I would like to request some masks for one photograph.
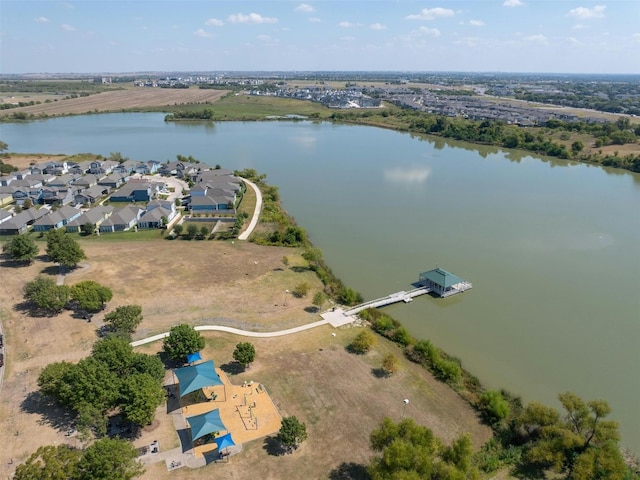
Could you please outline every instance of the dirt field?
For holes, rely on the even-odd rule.
[[[0,111],[0,116],[21,112],[37,115],[44,114],[51,116],[73,114],[94,113],[148,107],[159,107],[173,105],[207,103],[213,103],[225,95],[228,91],[195,88],[181,89],[139,88],[105,92],[83,97],[69,99]]]
[[[463,431],[470,431],[477,446],[489,438],[490,430],[479,423],[474,412],[456,394],[413,364],[405,362],[395,346],[381,341],[376,351],[364,356],[349,355],[344,348],[359,328],[348,328],[334,332],[327,326],[292,336],[269,339],[252,339],[259,355],[248,371],[239,373],[232,362],[232,352],[240,337],[210,332],[204,334],[208,342],[202,357],[215,359],[236,386],[247,379],[264,384],[282,416],[296,415],[308,425],[309,438],[296,454],[285,457],[270,455],[274,442],[262,439],[245,444],[243,452],[226,464],[210,465],[204,469],[220,478],[253,479],[259,467],[260,478],[322,478],[343,462],[366,462],[370,456],[367,436],[385,414],[400,420],[404,398],[412,399],[405,413],[428,426],[447,442]],[[93,239],[81,241],[89,258],[88,265],[66,277],[67,284],[91,278],[111,287],[115,294],[107,309],[131,302],[143,305],[144,321],[135,337],[161,332],[178,323],[221,323],[252,330],[277,330],[318,320],[317,315],[305,311],[321,284],[304,268],[298,253],[290,249],[262,247],[242,242],[182,241],[119,242]],[[53,318],[32,318],[15,306],[22,301],[22,286],[38,274],[55,275],[58,268],[40,259],[27,267],[12,267],[3,262],[0,289],[0,314],[4,325],[6,370],[0,396],[0,430],[5,436],[0,453],[0,478],[5,478],[40,445],[77,441],[64,435],[70,419],[38,395],[36,381],[42,366],[60,360],[76,361],[87,355],[96,337],[95,331],[101,324],[101,313],[91,323],[71,317],[67,312]],[[134,444],[138,447],[159,439],[161,449],[177,447],[177,437],[164,407],[159,409],[156,423],[146,428]],[[167,473],[164,463],[148,466],[144,479],[196,479],[204,472],[184,468]],[[392,350],[401,360],[401,371],[390,378],[379,378],[374,374],[385,354]],[[313,286],[307,298],[297,300],[285,292],[304,280]],[[141,347],[140,351],[154,352],[161,348],[161,342]],[[290,266],[285,269],[281,257],[288,256]]]

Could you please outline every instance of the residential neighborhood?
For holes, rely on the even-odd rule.
[[[85,225],[90,225],[97,234],[130,230],[165,228],[193,215],[234,215],[245,187],[243,181],[231,171],[199,162],[159,162],[154,160],[139,162],[126,159],[120,162],[101,158],[91,161],[69,161],[34,164],[23,170],[0,177],[0,235],[22,234],[29,231],[40,232],[63,228],[71,232],[82,232]]]

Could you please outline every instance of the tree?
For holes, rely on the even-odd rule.
[[[247,342],[243,342],[237,344],[235,349],[233,353],[233,358],[245,368],[252,363],[255,359],[255,348],[253,344]]]
[[[174,226],[174,231],[177,236],[180,236],[182,233],[184,228],[182,224],[178,224]]]
[[[349,345],[349,349],[353,352],[358,354],[362,354],[366,353],[376,344],[377,340],[376,336],[372,331],[368,329],[364,329],[359,333]]]
[[[105,438],[97,441],[83,452],[82,457],[78,463],[78,477],[83,480],[130,480],[137,476],[141,475],[144,471],[141,464],[137,461],[137,452],[133,445],[125,440]]]
[[[498,423],[509,415],[510,408],[508,402],[499,391],[488,390],[481,395],[479,400],[480,406],[488,420],[492,423]]]
[[[81,228],[84,235],[88,235],[86,236],[92,235],[95,231],[95,226],[96,225],[91,222],[86,222]]]
[[[199,230],[199,234],[201,238],[205,239],[210,232],[210,229],[206,225],[202,225]]]
[[[19,235],[3,245],[2,251],[14,260],[28,264],[31,264],[33,260],[38,254],[39,250],[35,242],[32,238],[25,235]]]
[[[25,298],[30,302],[34,304],[37,309],[42,310],[50,314],[55,314],[60,312],[68,302],[70,298],[70,292],[69,288],[63,285],[57,285],[53,279],[39,276],[34,280],[27,283],[24,287]]]
[[[33,205],[33,203],[31,199],[30,198],[26,198],[23,203],[22,206],[22,208],[26,210],[32,207]]]
[[[326,299],[326,295],[321,291],[317,291],[312,300],[312,304],[318,309],[321,309],[322,305],[325,303]]]
[[[398,360],[396,356],[392,354],[388,354],[383,358],[382,367],[383,372],[388,376],[389,376],[397,372],[398,368]]]
[[[116,336],[109,336],[95,342],[92,349],[92,358],[102,363],[112,372],[116,374],[119,378],[123,378],[131,372],[134,356],[133,348],[126,339]]]
[[[187,225],[187,237],[190,239],[192,239],[196,237],[198,231],[198,227],[195,224],[191,223]]]
[[[42,446],[26,460],[24,464],[19,465],[16,470],[14,477],[15,480],[67,480],[75,477],[76,469],[82,455],[82,451],[67,445],[61,445],[57,446]]]
[[[88,280],[77,283],[71,287],[71,295],[73,299],[77,304],[80,309],[90,312],[96,312],[102,310],[107,302],[111,300],[113,296],[112,290],[94,281]]]
[[[526,406],[519,423],[532,433],[525,459],[531,465],[544,469],[549,468],[559,473],[565,473],[568,480],[624,480],[628,472],[618,446],[619,436],[617,422],[604,420],[611,410],[607,402],[599,400],[587,402],[570,392],[558,395],[566,413],[562,418],[554,409]]]
[[[80,246],[74,239],[67,235],[61,230],[54,229],[49,231],[46,235],[47,243],[46,252],[52,261],[71,268],[75,267],[77,263],[86,258],[86,254]]]
[[[296,416],[292,416],[288,417],[283,417],[281,427],[277,435],[277,439],[284,448],[287,453],[291,453],[297,449],[300,443],[307,439],[306,425],[298,420]]]
[[[576,141],[572,143],[571,148],[573,154],[575,155],[584,149],[584,145],[582,141]]]
[[[122,306],[118,306],[115,311],[110,312],[104,317],[104,321],[112,332],[117,335],[123,334],[121,335],[129,336],[134,333],[136,329],[143,320],[142,311],[142,307],[139,305],[126,305]]]
[[[292,292],[293,295],[298,298],[302,298],[306,296],[310,288],[311,288],[309,283],[305,281],[303,281],[295,286]]]
[[[132,375],[126,378],[123,382],[120,390],[121,396],[122,413],[124,414],[125,419],[137,425],[148,425],[153,421],[156,408],[162,404],[165,399],[165,392],[160,382],[147,373]]]
[[[169,357],[175,360],[185,361],[186,355],[197,352],[203,349],[205,345],[205,341],[199,332],[195,331],[192,327],[186,324],[181,324],[171,328],[169,336],[164,339],[163,344],[164,351],[169,355]]]

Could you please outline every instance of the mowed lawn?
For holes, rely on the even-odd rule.
[[[399,421],[405,397],[411,400],[405,414],[430,427],[447,442],[461,432],[470,431],[477,446],[490,437],[490,431],[477,420],[476,413],[453,392],[417,366],[404,361],[399,350],[381,339],[375,351],[362,357],[347,353],[344,348],[360,328],[332,329],[327,326],[290,336],[267,339],[252,339],[259,356],[247,372],[229,375],[234,384],[250,379],[265,385],[283,416],[296,415],[309,426],[309,439],[296,454],[280,458],[269,454],[262,439],[251,443],[227,464],[212,465],[196,472],[181,468],[169,474],[163,464],[149,467],[143,478],[198,478],[204,474],[224,478],[327,478],[331,470],[343,462],[366,462],[370,457],[368,434],[386,414]],[[146,242],[95,241],[79,238],[88,256],[87,264],[64,279],[69,286],[81,280],[95,280],[113,289],[114,296],[106,311],[121,305],[135,303],[143,306],[144,321],[135,335],[135,339],[162,332],[179,323],[229,325],[244,329],[267,331],[285,329],[320,319],[311,307],[311,298],[322,286],[313,273],[305,269],[299,250],[259,246],[244,242],[150,240]],[[36,381],[40,370],[50,362],[66,360],[75,362],[89,354],[104,313],[97,314],[90,324],[65,312],[55,317],[32,317],[20,307],[23,285],[40,274],[56,277],[57,267],[41,258],[28,267],[15,267],[2,260],[1,316],[4,328],[6,369],[0,394],[0,430],[11,438],[0,449],[0,478],[5,478],[39,446],[67,442],[74,444],[78,440],[64,436],[68,423],[65,413],[38,396]],[[204,358],[213,358],[219,366],[231,363],[234,345],[245,338],[207,331]],[[155,424],[145,430],[135,446],[161,438],[161,448],[172,448],[177,442],[167,416],[161,407]],[[401,372],[390,378],[379,378],[373,373],[389,350],[401,359]],[[312,286],[306,298],[295,298],[286,293],[305,280]],[[140,351],[158,351],[161,342],[142,347]],[[282,260],[286,255],[289,261],[286,268]],[[39,242],[42,254],[45,246]]]

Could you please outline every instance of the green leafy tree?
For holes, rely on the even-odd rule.
[[[156,408],[164,402],[165,398],[165,392],[161,384],[157,379],[146,373],[132,375],[126,378],[123,382],[120,390],[121,398],[122,412],[126,420],[138,425],[148,425],[153,421]]]
[[[130,480],[142,474],[144,470],[142,466],[137,460],[137,452],[133,445],[125,440],[105,438],[97,441],[85,450],[77,466],[78,473],[78,477],[83,480]]]
[[[18,235],[3,245],[2,251],[10,257],[11,259],[28,264],[31,264],[38,254],[39,250],[35,242],[32,238],[25,235]]]
[[[202,238],[206,238],[209,233],[210,233],[210,228],[205,225],[200,226],[199,235]]]
[[[24,287],[24,294],[26,299],[30,302],[38,309],[46,312],[50,314],[55,314],[60,312],[68,302],[70,298],[70,289],[63,285],[57,285],[53,279],[39,276],[34,280],[27,283]]]
[[[176,235],[179,236],[183,233],[184,228],[182,224],[176,224],[173,229]]]
[[[291,453],[297,449],[300,443],[302,443],[307,437],[306,425],[298,420],[296,416],[291,416],[282,418],[281,427],[277,435],[278,440],[287,453]]]
[[[191,223],[187,225],[187,238],[192,239],[196,237],[198,232],[198,228],[196,224]]]
[[[362,354],[366,353],[377,343],[377,339],[375,335],[372,331],[368,329],[364,329],[359,333],[349,345],[348,349],[357,354]]]
[[[185,361],[186,355],[197,352],[203,349],[205,345],[205,341],[201,334],[195,330],[190,326],[186,324],[181,324],[171,328],[169,336],[164,339],[163,344],[164,351],[169,355],[169,357],[175,360]]]
[[[510,410],[508,401],[504,397],[499,391],[488,390],[480,396],[479,403],[481,408],[488,420],[492,423],[497,423],[506,418],[509,414]]]
[[[116,336],[109,336],[95,342],[93,346],[91,358],[95,359],[103,364],[112,372],[122,378],[131,372],[134,359],[134,355],[133,348],[126,339]]]
[[[151,355],[140,353],[134,353],[131,365],[133,371],[142,374],[147,374],[156,379],[158,382],[162,383],[165,375],[165,370],[164,365],[158,355]]]
[[[86,255],[84,251],[76,241],[61,230],[54,229],[47,232],[46,237],[47,242],[46,253],[52,261],[61,265],[69,267],[75,267],[81,260],[86,259]]]
[[[142,307],[139,305],[126,305],[122,306],[119,306],[113,311],[105,315],[104,321],[112,332],[117,335],[122,334],[126,336],[133,334],[143,319],[142,312]]]
[[[80,309],[91,312],[96,312],[102,310],[107,302],[111,300],[113,296],[112,290],[94,281],[88,280],[77,283],[71,287],[71,295],[73,299],[77,304]]]
[[[233,358],[245,368],[252,363],[255,359],[256,352],[253,344],[246,342],[242,342],[237,344],[235,349],[233,353]]]
[[[343,288],[338,297],[338,299],[342,304],[347,305],[354,305],[358,303],[362,302],[363,298],[362,298],[361,294],[352,289],[348,287]]]
[[[586,402],[575,394],[569,392],[558,395],[566,415],[561,416],[551,408],[537,406],[525,408],[519,423],[529,434],[529,443],[524,461],[541,469],[550,469],[558,473],[565,474],[568,480],[624,480],[629,478],[629,471],[624,462],[618,445],[619,435],[617,422],[605,420],[611,410],[607,402],[600,400]]]
[[[13,480],[67,480],[75,477],[78,464],[82,455],[82,451],[67,445],[60,445],[58,446],[44,446],[40,447],[22,464],[17,467]]]
[[[319,291],[314,294],[313,300],[312,298],[312,303],[317,309],[321,309],[322,307],[326,301],[326,296],[323,291]]]

